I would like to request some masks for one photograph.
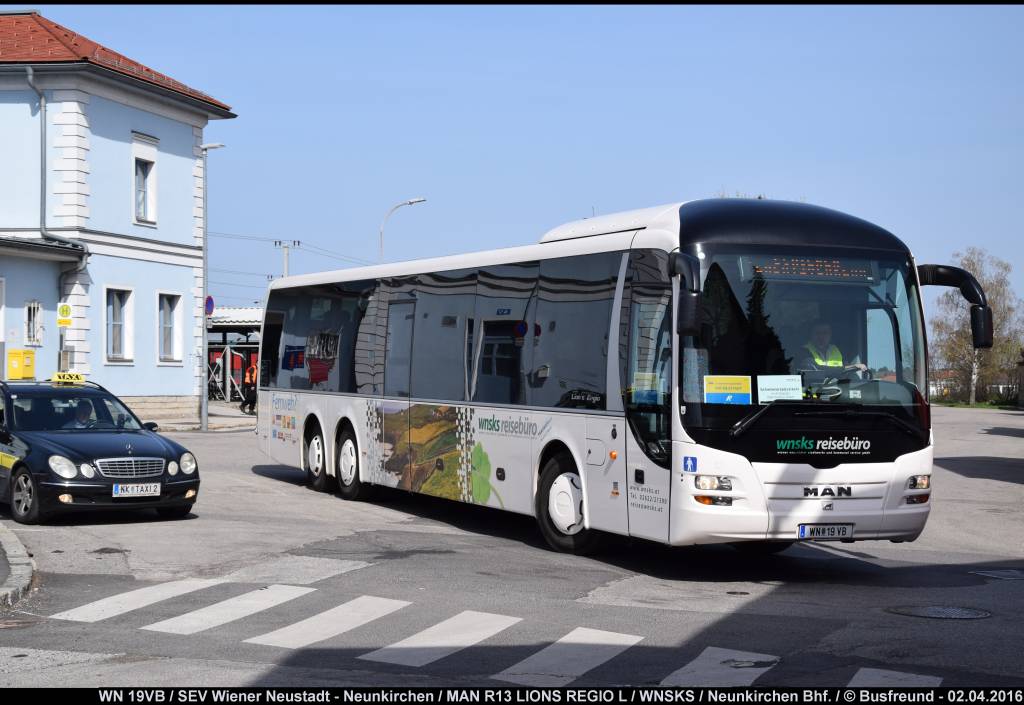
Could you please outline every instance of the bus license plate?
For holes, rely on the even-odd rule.
[[[854,529],[854,524],[798,524],[797,539],[813,540],[815,539],[826,540],[835,540],[848,539],[853,537]]]
[[[161,492],[161,487],[160,483],[148,483],[144,484],[113,484],[112,497],[145,497],[160,496]]]

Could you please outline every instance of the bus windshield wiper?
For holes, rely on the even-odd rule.
[[[732,426],[729,432],[732,437],[737,437],[743,434],[761,418],[768,410],[777,405],[817,405],[829,402],[822,402],[806,400],[776,399],[766,404],[742,418]]]
[[[841,416],[847,418],[870,417],[880,417],[889,419],[899,428],[906,433],[920,439],[924,437],[924,433],[920,428],[916,427],[893,413],[888,411],[878,410],[859,410],[847,409],[845,410],[826,410],[806,411],[796,412],[793,416]]]

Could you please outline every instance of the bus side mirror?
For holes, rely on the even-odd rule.
[[[993,322],[992,309],[986,305],[972,305],[970,312],[973,343],[974,349],[983,348],[987,349],[993,347]]]
[[[931,285],[958,288],[965,299],[971,304],[970,321],[974,348],[991,348],[993,344],[993,321],[991,308],[987,304],[986,296],[980,284],[972,274],[960,268],[944,265],[918,265],[919,282],[923,286]]]
[[[680,277],[679,297],[677,315],[677,333],[682,336],[695,336],[699,334],[699,307],[700,295],[699,276],[700,270],[699,261],[694,257],[681,253],[676,252],[671,255],[670,266],[671,275]]]

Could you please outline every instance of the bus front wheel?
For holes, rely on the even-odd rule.
[[[583,495],[579,474],[571,457],[564,453],[550,458],[541,470],[535,509],[537,520],[542,534],[549,545],[557,551],[582,555],[591,553],[597,549],[600,536],[595,530],[583,528]]]
[[[337,441],[336,475],[338,492],[344,499],[351,500],[365,499],[370,488],[360,481],[359,469],[358,445],[351,429],[346,427],[339,433]]]

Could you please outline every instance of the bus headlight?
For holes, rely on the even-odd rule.
[[[191,453],[187,452],[181,456],[179,464],[181,469],[184,474],[189,475],[193,474],[197,468],[197,464],[194,457]]]
[[[695,485],[698,489],[707,491],[711,490],[732,491],[731,479],[727,477],[703,475],[697,475],[695,478]]]
[[[49,466],[53,472],[65,479],[72,479],[77,475],[78,471],[76,467],[71,460],[65,457],[57,455],[51,455],[48,461]]]
[[[921,490],[930,489],[930,475],[916,475],[909,478],[908,485],[908,489],[912,489]]]

